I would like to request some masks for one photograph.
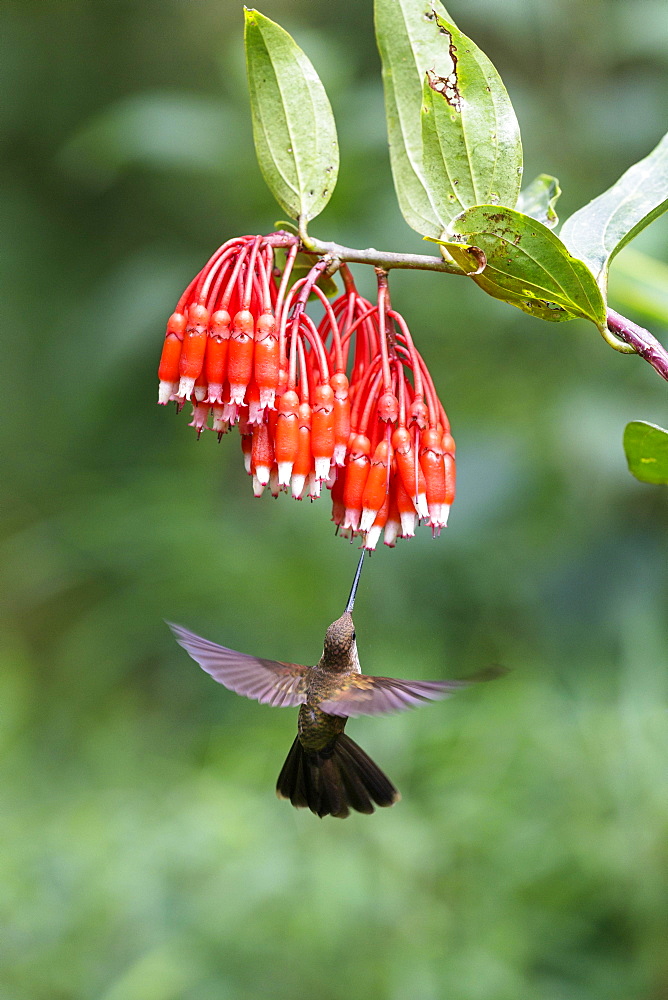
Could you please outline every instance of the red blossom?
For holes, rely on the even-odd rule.
[[[378,270],[378,297],[374,305],[359,294],[346,264],[341,267],[345,291],[331,303],[316,283],[328,264],[323,258],[305,276],[290,284],[298,246],[287,234],[239,237],[221,246],[185,290],[168,322],[159,370],[159,403],[175,402],[179,410],[187,399],[194,405],[191,425],[199,432],[211,428],[220,438],[236,425],[239,429],[246,470],[253,478],[254,495],[260,496],[268,485],[274,497],[290,488],[293,498],[319,497],[323,484],[331,491],[333,520],[344,537],[362,536],[364,547],[373,550],[383,532],[385,544],[393,547],[398,537],[412,537],[418,518],[429,524],[436,535],[446,524],[455,489],[455,448],[448,421],[430,375],[402,316],[391,308],[386,272]],[[318,326],[305,309],[311,295],[320,302],[324,314]],[[290,247],[282,270],[275,265],[275,247]]]

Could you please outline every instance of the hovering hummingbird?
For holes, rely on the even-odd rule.
[[[470,684],[472,680],[419,681],[370,676],[361,674],[352,612],[365,554],[363,550],[343,615],[327,628],[321,659],[312,667],[260,658],[237,652],[200,637],[180,626],[168,622],[177,641],[206,672],[230,690],[263,703],[281,707],[299,706],[298,732],[278,778],[276,789],[278,797],[290,800],[295,807],[306,807],[319,816],[347,817],[351,809],[368,814],[374,812],[374,805],[389,807],[401,798],[398,790],[364,751],[343,732],[348,718],[401,711],[431,700],[438,700]]]

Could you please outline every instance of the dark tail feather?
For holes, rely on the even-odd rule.
[[[279,797],[289,799],[295,807],[306,807],[319,816],[331,815],[340,818],[348,817],[350,809],[366,814],[374,812],[374,804],[383,807],[390,806],[400,799],[398,791],[368,755],[353,740],[341,733],[325,751],[307,752],[296,737],[278,778],[276,791]]]

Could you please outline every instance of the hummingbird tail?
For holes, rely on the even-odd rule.
[[[279,797],[289,799],[296,808],[307,807],[320,817],[330,815],[340,818],[348,817],[350,809],[367,814],[374,813],[374,806],[387,807],[399,800],[400,794],[382,771],[354,741],[342,733],[323,751],[306,751],[297,736],[279,775],[276,791]]]

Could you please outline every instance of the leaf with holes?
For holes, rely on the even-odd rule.
[[[473,207],[460,214],[449,226],[450,239],[459,237],[468,244],[473,244],[485,254],[487,264],[482,273],[473,276],[473,280],[489,294],[543,319],[557,322],[579,317],[591,320],[601,329],[606,323],[606,311],[601,293],[592,274],[583,262],[573,258],[557,236],[535,219],[507,207],[489,205]],[[449,252],[462,267],[454,250],[449,247]]]
[[[561,189],[558,181],[555,177],[545,174],[539,174],[520,194],[516,206],[517,210],[537,220],[550,229],[554,228],[558,222],[558,217],[555,210],[556,203],[561,194]]]
[[[400,209],[408,225],[422,235],[437,238],[443,234],[443,226],[432,200],[424,178],[422,154],[422,138],[420,118],[424,74],[436,65],[443,50],[444,40],[436,22],[436,13],[449,21],[449,14],[438,0],[375,0],[374,5],[376,39],[381,59],[388,135],[392,173]]]
[[[291,217],[305,223],[319,214],[328,202],[337,180],[339,160],[338,142],[333,114],[324,88],[310,61],[285,30],[255,10],[245,8],[245,44],[254,138],[257,156],[265,181],[281,206]]]
[[[644,482],[655,484],[668,484],[668,431],[652,423],[641,421],[632,421],[625,428],[623,443],[629,469],[636,478]]]
[[[570,252],[586,262],[596,276],[605,295],[608,270],[611,261],[618,252],[655,219],[668,210],[668,133],[649,155],[629,168],[613,186],[571,216],[564,222],[560,235]]]
[[[422,128],[424,173],[429,193],[445,230],[448,223],[464,209],[477,205],[502,205],[514,207],[519,193],[522,173],[522,150],[518,123],[507,92],[495,68],[485,54],[450,22],[437,16],[436,20],[442,40],[441,50],[434,67],[427,70],[423,86]]]

